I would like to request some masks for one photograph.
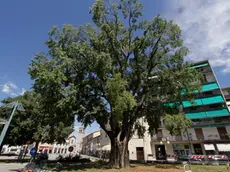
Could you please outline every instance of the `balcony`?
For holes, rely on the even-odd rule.
[[[210,134],[205,138],[203,139],[207,140],[219,140],[220,138],[218,134]]]
[[[209,126],[213,125],[214,126],[220,124],[226,124],[230,123],[230,118],[228,117],[221,117],[217,118],[203,119],[199,119],[195,121],[192,121],[192,126],[195,127],[202,126],[206,126],[211,125]]]
[[[230,135],[228,134],[220,134],[220,139],[223,140],[230,140]]]
[[[185,101],[181,102],[183,103],[183,107],[186,108],[194,106],[200,106],[213,104],[222,103],[224,102],[224,100],[222,96],[212,96],[214,97],[209,97],[197,99],[194,100],[194,103],[190,101]]]
[[[201,91],[202,92],[206,92],[214,90],[219,89],[219,87],[217,83],[215,81],[214,83],[210,83],[202,84]],[[180,93],[183,95],[186,94],[186,90],[184,90]],[[194,90],[193,93],[199,93],[199,91],[198,90]]]
[[[204,136],[202,134],[198,134],[196,135],[197,139],[198,140],[204,140]]]
[[[186,113],[186,118],[191,119],[198,119],[207,118],[218,117],[229,116],[229,111],[225,108],[226,109],[216,110],[202,112],[192,113]]]
[[[182,136],[173,136],[167,133],[161,134],[163,133],[159,133],[157,134],[152,137],[152,141],[156,141],[160,142],[162,139],[163,138],[167,138],[168,141],[183,141],[183,140]]]

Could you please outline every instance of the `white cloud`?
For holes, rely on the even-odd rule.
[[[173,0],[168,2],[168,10],[167,17],[174,20],[181,27],[183,35],[184,43],[190,50],[190,54],[187,56],[187,60],[195,61],[204,60],[210,60],[211,64],[215,67],[222,67],[222,73],[230,73],[230,15],[230,0]]]
[[[2,92],[7,94],[11,96],[17,96],[18,94],[16,92],[17,86],[12,82],[10,81],[5,82],[3,85],[0,85],[1,89]]]
[[[24,94],[26,91],[26,89],[22,88],[21,92],[18,94],[23,95],[24,95]]]
[[[10,82],[8,83],[11,88],[16,89],[17,89],[17,87],[14,83]]]
[[[10,91],[10,88],[6,82],[3,86],[2,84],[2,92],[7,93],[11,92]]]

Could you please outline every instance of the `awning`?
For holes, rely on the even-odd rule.
[[[206,150],[215,150],[215,148],[213,144],[204,144],[205,151]]]
[[[230,152],[230,144],[217,144],[217,147],[220,152]]]

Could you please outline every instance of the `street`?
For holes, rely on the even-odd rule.
[[[16,163],[0,163],[0,172],[17,172],[23,168],[26,164]]]

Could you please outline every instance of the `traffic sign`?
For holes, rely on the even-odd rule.
[[[36,148],[34,146],[30,151],[30,155],[33,156],[35,156],[36,152]]]
[[[74,148],[72,147],[74,146],[70,146],[68,149],[69,152],[72,152]]]

